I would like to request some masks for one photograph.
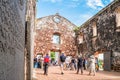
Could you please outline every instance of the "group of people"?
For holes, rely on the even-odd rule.
[[[77,65],[78,59],[77,61],[78,57],[72,56],[74,57],[70,56],[66,56],[65,63],[65,70],[77,70]],[[87,68],[87,59],[84,57],[82,58],[83,62],[82,60],[83,65],[83,69],[86,70]]]
[[[60,57],[60,64],[61,70],[61,74],[64,74],[63,69],[64,71],[64,67],[63,66],[65,62],[67,69],[69,65],[70,66],[71,64],[71,69],[73,69],[73,66],[75,70],[76,68],[77,72],[76,72],[78,75],[79,71],[80,70],[81,70],[81,74],[83,74],[83,70],[86,70],[88,65],[88,61],[87,63],[88,60],[80,55],[75,58],[74,57],[72,58],[70,63],[68,63],[69,59],[68,61],[66,57],[66,59],[65,58],[64,54],[63,53]],[[90,76],[92,72],[95,77],[96,73],[96,61],[94,56],[92,56],[94,55],[90,56],[89,61],[89,74]],[[62,61],[62,57],[64,57],[63,59],[64,59],[66,60],[63,60]]]
[[[73,57],[71,58],[67,56],[66,57],[64,53],[62,53],[59,58],[59,62],[58,62],[60,66],[61,74],[63,75],[64,74],[64,70],[68,69],[73,70],[75,69],[76,70],[76,74],[80,73],[79,72],[79,70],[81,70],[81,74],[83,74],[83,70],[86,70],[88,66],[89,65],[89,74],[90,76],[92,72],[95,77],[96,73],[96,60],[94,56],[92,56],[94,55],[90,56],[89,60],[84,57],[83,57],[80,55],[76,56],[78,57]],[[46,55],[43,59],[43,63],[44,75],[48,75],[48,69],[50,61],[50,57],[47,53]],[[88,63],[89,61],[89,64]]]
[[[44,69],[44,75],[47,75],[48,73],[48,67],[50,62],[50,58],[48,54],[45,55],[47,56],[42,57],[44,56],[38,56],[35,58],[34,59],[34,68],[39,68]]]
[[[42,60],[41,56],[38,56],[34,58],[34,62],[33,65],[34,63],[34,68],[42,68],[42,64],[41,60],[42,62],[41,58]]]

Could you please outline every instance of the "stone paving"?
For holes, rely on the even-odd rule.
[[[75,69],[74,71],[68,70],[64,71],[64,75],[61,75],[60,72],[60,67],[58,66],[51,66],[50,65],[49,70],[47,77],[46,75],[43,75],[43,70],[41,69],[33,69],[33,80],[120,80],[120,72],[115,72],[111,71],[113,72],[104,71],[100,71],[96,73],[96,76],[90,76],[88,75],[88,71],[84,71],[84,73],[82,76],[80,73],[78,74],[77,75]]]

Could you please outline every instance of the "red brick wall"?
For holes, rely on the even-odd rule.
[[[36,27],[35,43],[35,54],[41,53],[43,54],[48,53],[52,50],[54,51],[58,51],[63,52],[68,55],[68,54],[71,55],[69,54],[74,55],[76,52],[75,41],[74,37],[75,39],[75,35],[73,29],[74,31],[74,27],[76,27],[76,26],[66,19],[65,18],[58,15],[52,15],[50,16],[49,16],[37,19],[36,24],[37,22]],[[59,44],[56,44],[52,43],[52,37],[54,33],[58,33],[60,34],[61,44],[57,45]],[[55,22],[54,18],[56,16],[59,18],[60,22],[56,23],[58,22]]]

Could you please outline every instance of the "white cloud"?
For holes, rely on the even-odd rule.
[[[91,13],[86,13],[88,14],[81,14],[76,18],[77,20],[75,22],[76,25],[79,26],[86,22],[88,20],[93,16]]]
[[[87,0],[87,5],[92,8],[94,9],[98,9],[96,8],[99,7],[103,8],[104,6],[103,2],[101,1],[103,0]]]
[[[42,1],[54,3],[63,1],[61,0],[42,0]]]

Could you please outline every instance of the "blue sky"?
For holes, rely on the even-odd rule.
[[[53,15],[57,13],[58,13],[62,16],[66,18],[73,23],[78,26],[82,25],[85,22],[91,17],[101,10],[103,8],[113,1],[114,0],[38,0],[37,5],[37,15],[36,17],[38,18],[46,16]]]

